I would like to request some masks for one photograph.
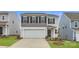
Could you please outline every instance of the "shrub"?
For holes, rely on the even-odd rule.
[[[46,36],[45,39],[47,40],[51,40],[51,37],[50,36]]]
[[[24,38],[20,37],[20,35],[17,35],[17,39],[22,39]]]
[[[62,41],[62,39],[58,37],[54,38],[49,37],[51,36],[46,36],[45,39],[48,40],[58,41]]]
[[[62,39],[58,37],[54,38],[52,38],[52,40],[57,41],[62,41]]]

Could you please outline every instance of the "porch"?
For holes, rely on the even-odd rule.
[[[47,29],[47,36],[52,37],[50,38],[54,38],[58,37],[58,32],[57,27],[53,26],[48,26]]]
[[[0,36],[7,35],[8,35],[8,27],[7,22],[0,22]]]

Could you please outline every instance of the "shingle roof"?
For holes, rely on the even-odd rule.
[[[75,11],[71,12],[65,12],[64,14],[72,20],[79,20],[79,12],[73,12]]]
[[[57,15],[51,14],[39,13],[24,13],[20,15],[29,16],[53,16],[60,17]]]

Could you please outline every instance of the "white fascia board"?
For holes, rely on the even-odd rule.
[[[21,27],[21,29],[46,29],[48,27]]]

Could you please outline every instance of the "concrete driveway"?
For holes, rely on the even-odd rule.
[[[0,46],[0,48],[8,48],[8,46]]]
[[[48,42],[44,39],[21,39],[21,40],[17,42],[11,46],[9,47],[12,48],[49,48]]]

